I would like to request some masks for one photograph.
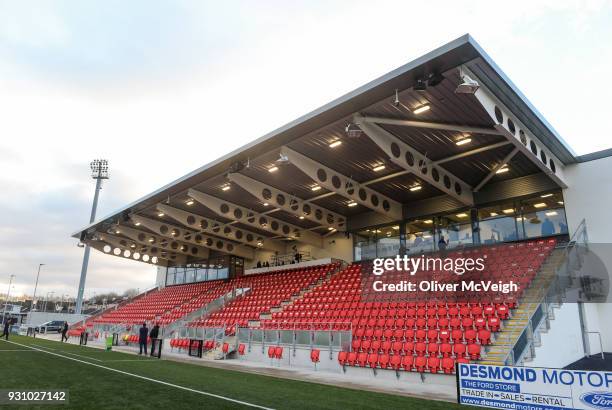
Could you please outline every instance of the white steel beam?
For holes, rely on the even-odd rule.
[[[360,124],[360,129],[389,156],[390,160],[405,169],[447,194],[467,205],[473,205],[472,187],[442,167],[432,165],[430,160],[421,153],[375,123],[360,116],[356,115],[353,119]]]
[[[339,230],[346,230],[346,220],[344,216],[292,195],[244,175],[236,173],[230,173],[227,178],[241,187],[263,202],[267,202],[280,209],[294,215],[316,223],[325,227],[330,227]]]
[[[198,246],[188,244],[174,239],[170,239],[160,235],[154,234],[139,230],[123,225],[115,225],[112,229],[140,244],[158,247],[162,256],[165,253],[173,253],[202,258],[208,258],[209,254],[208,249]]]
[[[511,144],[509,141],[502,141],[500,142],[480,147],[467,151],[463,152],[444,158],[437,160],[432,163],[435,165],[439,165],[443,163],[454,161],[458,159],[462,159],[472,155],[498,148],[504,146]]]
[[[158,261],[163,258],[164,262],[161,264],[165,266],[172,255],[173,261],[177,261],[177,257],[186,259],[184,256],[175,254],[174,252],[167,254],[165,258],[161,256],[161,252],[158,248],[140,244],[126,238],[106,233],[97,233],[96,235],[97,239],[111,246],[110,252],[106,252],[102,249],[104,253],[123,257],[127,259],[132,259],[147,263],[153,263],[151,258],[156,257]],[[119,248],[122,252],[117,255],[114,251],[114,248]],[[149,256],[148,260],[144,261],[144,255]],[[126,256],[126,251],[130,251],[130,254]]]
[[[477,81],[480,85],[474,96],[493,120],[495,129],[497,130],[504,136],[540,169],[561,187],[566,189],[567,185],[564,176],[564,165],[535,135],[531,130],[518,120],[516,116],[503,104],[494,95],[473,72],[463,65],[461,69],[473,79]]]
[[[163,204],[158,204],[157,209],[186,227],[194,229],[200,232],[213,235],[254,247],[279,252],[281,253],[285,251],[285,245],[259,234],[216,221],[212,219]]]
[[[322,247],[322,238],[321,236],[289,223],[251,210],[193,189],[189,189],[187,195],[213,211],[218,215],[225,218],[231,219],[246,225],[254,227],[278,236],[289,238],[318,247]]]
[[[248,259],[254,259],[254,253],[253,249],[244,245],[232,243],[232,242],[202,234],[196,231],[184,228],[179,226],[137,215],[131,215],[130,218],[135,222],[165,237],[175,241],[179,240],[187,244],[188,253],[194,256],[200,256],[199,254],[195,254],[196,250],[203,253],[204,250],[213,250],[242,257]]]
[[[133,253],[129,249],[122,247],[114,246],[105,240],[88,240],[87,245],[99,251],[104,254],[111,255],[122,258],[127,259],[158,266],[168,266],[168,260],[158,257],[154,263],[151,257],[146,261],[141,257],[138,259],[133,258]],[[105,247],[111,247],[110,252],[106,252]],[[116,249],[120,250],[118,254],[113,253]],[[125,256],[127,251],[129,252],[128,256]]]
[[[362,116],[359,120],[355,119],[355,124],[361,128],[362,121],[370,123],[404,126],[408,127],[455,131],[463,133],[473,133],[489,135],[502,135],[499,131],[493,128],[477,127],[454,124],[450,124],[430,122],[399,119],[369,116]]]
[[[497,172],[500,169],[504,166],[515,156],[518,151],[518,148],[514,148],[500,163],[493,167],[487,176],[474,188],[474,192],[478,192]]]
[[[343,175],[332,169],[285,146],[281,148],[281,154],[287,156],[290,162],[315,181],[321,186],[342,196],[353,201],[369,208],[393,220],[398,220],[402,219],[402,205],[398,202],[378,192]]]

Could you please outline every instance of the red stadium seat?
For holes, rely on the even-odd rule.
[[[417,356],[414,360],[414,366],[417,372],[421,372],[422,373],[424,372],[427,365],[427,358],[423,356]]]
[[[389,366],[393,369],[397,371],[397,370],[401,369],[402,363],[402,356],[398,355],[394,355],[390,357],[390,359]]]
[[[415,352],[417,356],[424,356],[427,349],[427,345],[424,343],[416,343],[415,348]]]
[[[444,358],[449,357],[452,355],[452,345],[448,343],[442,343],[440,346],[440,352],[441,354]]]
[[[238,351],[239,355],[244,355],[245,353],[245,346],[246,348],[245,344],[241,343],[238,347]]]
[[[380,368],[385,369],[389,367],[390,357],[388,354],[383,354],[379,356],[379,362]]]
[[[478,339],[481,345],[487,345],[491,344],[491,332],[485,329],[483,329],[478,332]]]
[[[467,348],[470,359],[475,360],[476,360],[480,359],[481,347],[480,345],[476,344],[469,344]]]
[[[408,356],[403,356],[401,363],[402,366],[404,370],[408,371],[412,371],[413,369],[414,361],[414,357],[411,355],[406,355]]]
[[[374,368],[375,368],[378,366],[378,362],[379,356],[377,353],[373,353],[369,354],[367,359],[369,367]]]
[[[490,317],[488,320],[488,326],[490,331],[495,332],[499,331],[501,324],[501,322],[499,318],[495,317]]]
[[[435,357],[429,357],[427,360],[427,368],[430,373],[436,373],[439,371],[440,367],[440,362],[439,358]]]
[[[311,352],[310,357],[312,362],[315,363],[319,362],[320,360],[320,350],[318,349],[312,349]]]
[[[368,354],[364,352],[360,353],[359,353],[357,357],[357,363],[358,363],[360,367],[365,367],[368,358]]]
[[[348,354],[349,353],[345,351],[341,351],[340,353],[339,351],[337,358],[340,365],[343,366],[347,363]]]
[[[477,338],[477,334],[475,330],[471,329],[469,329],[464,332],[464,338],[468,344],[473,343],[475,343]]]
[[[444,373],[449,374],[450,374],[454,373],[455,367],[455,362],[452,358],[448,357],[446,357],[442,359],[441,363],[441,367]]]
[[[466,345],[459,343],[457,343],[453,345],[453,352],[456,358],[463,357],[465,357],[466,349]]]
[[[357,362],[357,353],[355,352],[349,352],[347,356],[347,360],[346,361],[349,365],[354,366]]]

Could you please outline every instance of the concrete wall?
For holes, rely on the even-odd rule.
[[[565,303],[558,309],[553,310],[555,318],[551,323],[551,328],[545,333],[541,334],[541,345],[536,348],[534,360],[525,364],[528,366],[537,367],[562,368],[580,359],[584,356],[578,308],[577,303]]]
[[[583,217],[586,221],[589,242],[603,244],[612,247],[612,182],[612,156],[596,160],[570,165],[565,168],[565,177],[569,187],[563,191],[569,231],[573,234]],[[585,320],[588,331],[601,332],[605,352],[612,352],[612,328],[609,324],[612,316],[612,303],[604,304],[585,304]],[[599,255],[607,268],[608,272],[612,272],[612,251]],[[591,354],[601,351],[596,335],[590,335]]]
[[[323,246],[319,247],[299,242],[288,242],[286,248],[285,254],[290,254],[295,253],[294,247],[299,252],[303,254],[309,254],[314,259],[320,259],[331,258],[340,259],[351,263],[353,259],[353,241],[352,236],[346,237],[345,233],[338,233],[323,239]],[[255,256],[254,260],[245,261],[246,269],[254,268],[259,260],[262,262],[271,260],[275,252],[261,249],[255,251]]]
[[[334,351],[330,356],[329,350],[320,349],[320,361],[317,365],[317,370],[336,374],[335,379],[342,381],[366,381],[373,387],[380,383],[386,386],[393,386],[408,383],[428,383],[453,386],[457,383],[454,376],[442,374],[425,374],[424,380],[421,379],[421,374],[414,372],[400,371],[377,369],[375,373],[373,369],[350,366],[345,366],[344,371],[337,361],[338,352]],[[285,345],[282,359],[270,359],[267,354],[268,345],[262,349],[262,345],[257,343],[251,343],[251,350],[246,352],[244,356],[238,359],[257,363],[261,363],[281,368],[316,369],[311,361],[309,348],[299,347],[294,351]]]
[[[296,244],[297,250],[302,253],[310,253],[311,257],[315,259],[330,258],[340,259],[349,262],[353,261],[353,243],[352,236],[346,237],[345,233],[338,233],[323,239],[323,247],[320,248],[305,244]]]
[[[255,256],[254,260],[245,260],[245,268],[249,269],[255,267],[258,261],[262,262],[262,263],[266,261],[270,261],[275,254],[275,252],[262,249],[257,249],[255,252]]]
[[[566,166],[564,175],[569,187],[563,191],[569,230],[573,232],[584,217],[586,220],[590,242],[612,243],[612,215],[610,207],[612,203],[612,157],[608,157],[597,160]]]

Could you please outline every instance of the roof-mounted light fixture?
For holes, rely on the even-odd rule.
[[[418,115],[425,112],[430,110],[430,108],[431,108],[429,104],[425,104],[418,107],[413,110],[413,114]]]
[[[289,158],[281,153],[279,153],[279,158],[274,162],[278,165],[284,165],[289,163]],[[275,167],[270,168],[271,169]],[[272,170],[271,172],[273,172]]]
[[[459,76],[462,82],[455,88],[455,93],[460,94],[474,94],[479,88],[479,83],[471,78],[464,72],[461,67],[459,70]]]
[[[505,173],[509,171],[509,167],[506,165],[505,165],[501,167],[496,171],[496,174],[501,174]]]
[[[461,146],[469,143],[473,140],[469,137],[465,137],[463,138],[458,140],[454,143],[458,146]]]
[[[350,124],[349,122],[345,128],[345,132],[348,138],[358,138],[362,135],[362,131],[357,124],[351,122]]]
[[[418,78],[415,83],[413,87],[413,90],[421,92],[426,91],[427,87],[427,84],[425,79],[423,78]]]

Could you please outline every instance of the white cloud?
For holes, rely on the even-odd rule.
[[[0,199],[0,275],[17,274],[17,287],[29,293],[33,287],[37,263],[46,262],[40,285],[41,291],[74,292],[78,281],[82,251],[68,235],[87,222],[94,183],[88,177],[88,161],[99,156],[110,159],[111,178],[102,191],[99,215],[107,213],[442,44],[469,31],[516,84],[579,154],[609,147],[612,126],[603,121],[612,87],[606,79],[612,63],[612,52],[606,40],[612,37],[612,6],[610,1],[577,1],[515,2],[504,7],[486,2],[440,2],[418,6],[409,2],[328,2],[251,2],[225,3],[192,1],[166,2],[40,2],[24,4],[0,0],[0,187],[4,194]],[[145,287],[155,281],[152,267],[93,253],[87,286],[90,291],[112,288]]]

